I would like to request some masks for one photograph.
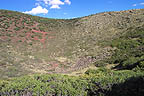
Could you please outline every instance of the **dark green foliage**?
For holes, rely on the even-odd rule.
[[[40,26],[39,29],[41,31],[45,31],[45,27]]]
[[[85,73],[87,74],[89,74],[85,77],[89,80],[88,85],[89,83],[88,96],[142,96],[144,93],[143,89],[144,87],[143,82],[144,84],[144,80],[143,78],[144,76],[142,70],[141,72],[127,71],[129,70],[123,71],[112,71],[108,69],[101,68],[98,70],[89,70]],[[134,79],[136,78],[140,78],[138,77],[143,77],[140,80],[142,81],[139,81],[139,79]],[[133,79],[134,81],[134,82],[130,80]],[[129,95],[132,94],[134,95]],[[136,83],[137,82],[139,83]],[[125,87],[122,87],[123,86]]]
[[[115,51],[115,52],[109,61],[109,63],[119,64],[118,67],[118,68],[127,69],[132,69],[138,66],[141,67],[140,65],[144,60],[144,29],[136,29],[128,32],[123,36],[118,39],[116,39],[111,42],[111,46],[118,48]]]
[[[93,64],[97,67],[103,67],[109,64],[103,60],[99,61],[98,61]]]
[[[143,96],[144,92],[143,88],[144,90],[144,76],[139,76],[141,77],[132,77],[126,80],[124,83],[116,84],[113,85],[111,90],[108,95],[109,96]]]
[[[75,77],[71,77],[59,75],[54,75],[54,74],[52,75],[38,75],[31,77],[33,76],[26,76],[21,78],[17,78],[10,81],[9,83],[5,84],[5,82],[0,83],[0,95],[5,95],[10,94],[11,96],[13,95],[17,95],[19,96],[28,94],[28,93],[32,95],[33,96],[47,96],[51,95],[56,96],[67,96],[67,95],[71,96],[75,96],[77,95],[82,96],[86,96],[86,91],[85,91],[87,88],[87,84],[86,80],[81,80]]]
[[[8,29],[10,26],[8,22],[5,22],[4,26],[2,26],[6,29]]]
[[[19,31],[20,29],[20,27],[18,27],[14,28],[15,31]]]
[[[32,46],[34,44],[31,42],[28,44]]]

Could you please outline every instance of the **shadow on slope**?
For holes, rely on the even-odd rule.
[[[113,85],[111,91],[110,90],[106,96],[143,96],[144,92],[144,76],[139,76],[141,77],[132,77],[126,80],[124,83],[116,84]]]

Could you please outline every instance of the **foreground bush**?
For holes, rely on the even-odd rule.
[[[0,96],[112,96],[110,95],[117,96],[130,96],[126,94],[132,93],[135,94],[140,94],[136,96],[141,96],[144,92],[142,88],[144,87],[141,83],[143,83],[142,79],[140,79],[141,81],[138,79],[134,80],[135,84],[131,80],[129,83],[130,78],[133,80],[132,78],[139,78],[139,77],[143,78],[144,76],[144,72],[140,71],[137,71],[137,72],[125,70],[126,71],[112,71],[107,69],[101,68],[97,70],[89,70],[83,75],[79,77],[68,76],[64,75],[58,75],[54,74],[48,75],[42,75],[26,76],[12,79],[8,81],[0,81]],[[129,90],[126,91],[122,86],[126,86],[124,88],[131,88],[133,89]],[[124,94],[119,94],[120,91],[125,91]],[[136,84],[140,84],[138,85],[134,85]],[[139,88],[139,90],[136,89]],[[132,86],[134,87],[129,87]]]
[[[1,94],[2,96],[6,95],[11,96],[15,95],[19,96],[31,94],[33,96],[46,96],[50,95],[57,96],[62,96],[71,95],[73,96],[78,95],[82,95],[82,96],[86,95],[87,84],[86,80],[82,80],[75,77],[71,77],[59,75],[37,75],[35,76],[27,76],[19,78],[16,78],[10,81],[6,84],[1,84]]]

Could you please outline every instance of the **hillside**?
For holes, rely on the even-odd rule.
[[[5,10],[0,10],[0,96],[143,96],[144,92],[144,24],[144,9],[138,9],[134,10],[131,10],[115,12],[108,12],[100,13],[84,17],[73,19],[55,19],[45,18],[23,14],[23,13]]]
[[[62,19],[52,19],[44,18],[28,15],[22,13],[5,10],[0,10],[0,65],[0,76],[3,78],[19,76],[28,74],[39,73],[67,73],[84,68],[95,62],[108,58],[112,55],[111,52],[115,49],[110,46],[102,46],[101,43],[110,41],[121,36],[127,32],[128,32],[129,28],[135,29],[136,28],[142,28],[144,25],[144,9],[138,9],[136,10],[132,10],[116,12],[106,12],[84,17],[80,18],[64,20]]]

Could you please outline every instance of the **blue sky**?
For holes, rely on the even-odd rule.
[[[139,9],[144,8],[144,0],[0,0],[0,9],[4,9],[17,11],[27,13],[25,14],[30,14],[38,16],[46,17],[51,18],[72,18],[86,16],[91,14],[100,13],[98,12],[112,11],[116,11],[132,9]]]

